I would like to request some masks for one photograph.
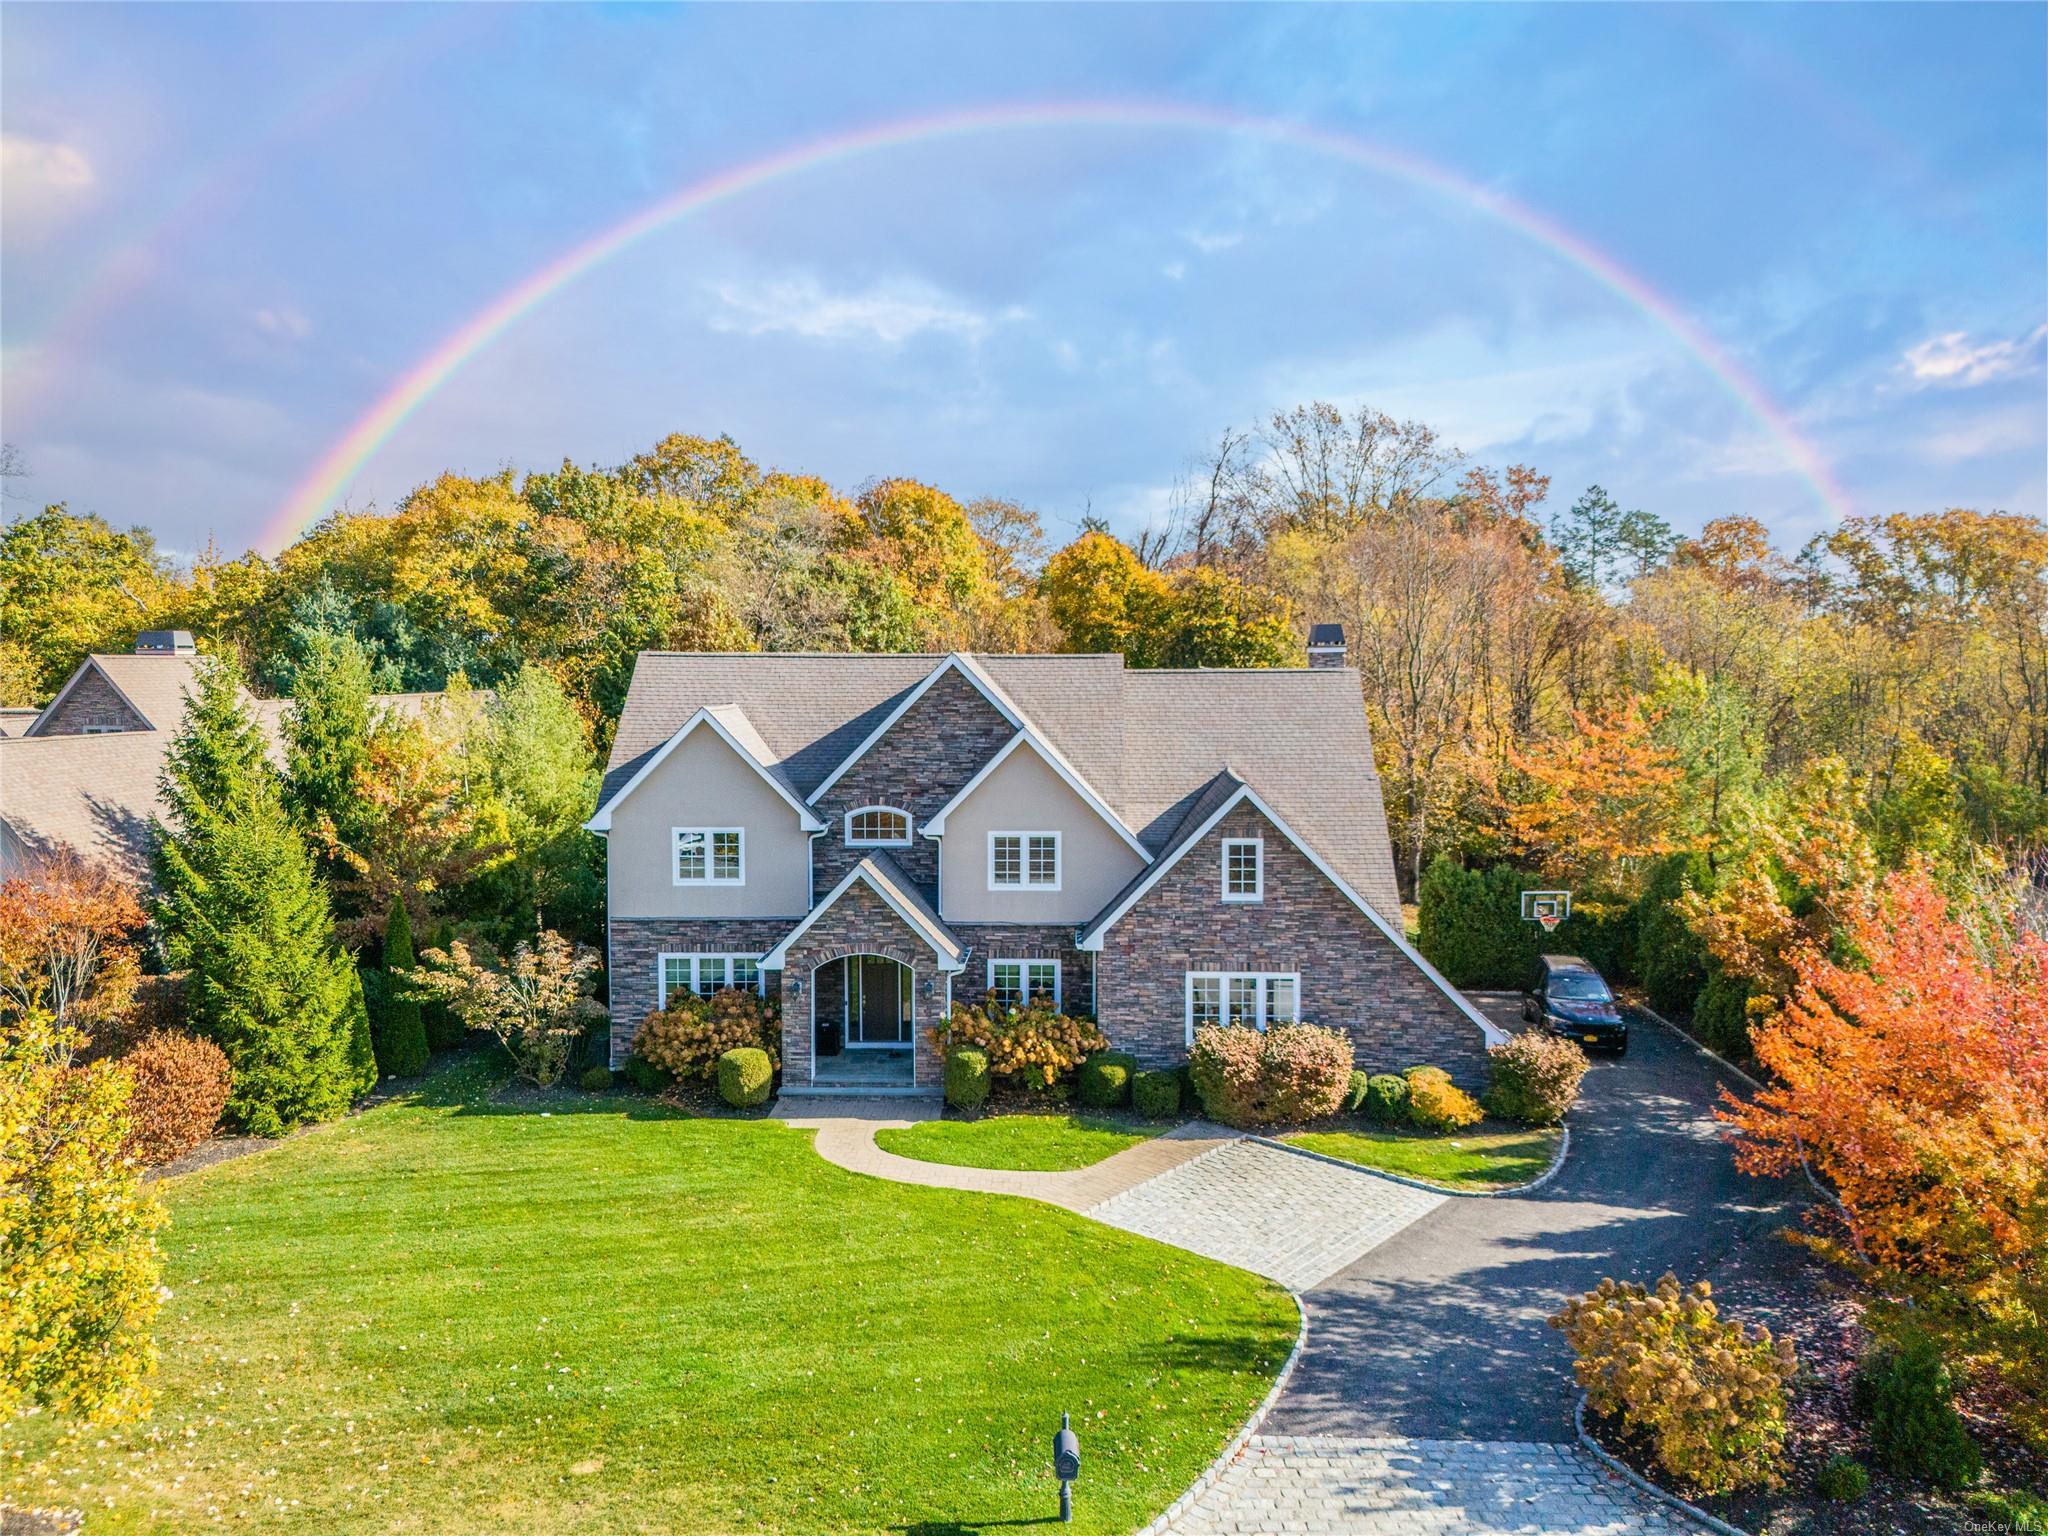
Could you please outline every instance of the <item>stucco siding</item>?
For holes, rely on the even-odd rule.
[[[1144,860],[1033,750],[1020,746],[947,816],[940,854],[940,914],[952,923],[1080,923],[1095,915],[1141,868]],[[1060,835],[1060,890],[989,889],[989,834],[998,831],[1057,831]]]
[[[708,726],[698,727],[613,809],[607,859],[609,910],[614,918],[721,918],[773,916],[800,917],[810,907],[810,841],[790,804]],[[673,880],[672,830],[687,826],[744,828],[744,884],[679,886]]]

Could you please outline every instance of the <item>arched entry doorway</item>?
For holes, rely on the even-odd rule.
[[[811,979],[815,1081],[908,1086],[913,1080],[917,1014],[912,968],[886,955],[854,952],[829,959],[813,968]]]

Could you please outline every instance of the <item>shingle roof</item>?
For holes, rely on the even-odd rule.
[[[1383,804],[1357,674],[1349,668],[1175,671],[1126,669],[1117,655],[1015,656],[976,654],[971,661],[1157,855],[1226,768],[1249,784],[1382,915],[1398,925],[1399,905]],[[790,781],[806,796],[866,739],[897,703],[946,660],[938,655],[720,654],[649,652],[640,656],[615,739],[600,804],[698,709],[729,705],[743,712]]]

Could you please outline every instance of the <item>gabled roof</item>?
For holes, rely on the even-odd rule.
[[[1457,990],[1367,901],[1244,780],[1226,768],[1204,788],[1183,824],[1154,864],[1130,881],[1082,931],[1075,947],[1083,951],[1100,951],[1105,932],[1120,919],[1234,807],[1249,802],[1343,895],[1480,1030],[1488,1045],[1504,1043],[1507,1036]]]
[[[652,774],[672,751],[701,726],[711,729],[791,807],[804,831],[820,832],[827,826],[803,801],[793,784],[743,710],[730,704],[701,707],[659,747],[645,756],[635,771],[614,789],[610,787],[592,816],[583,826],[597,834],[609,834],[614,808]]]
[[[144,723],[144,729],[174,731],[182,722],[187,696],[205,659],[190,655],[91,655],[85,658],[56,695],[23,734],[31,737],[43,735],[43,728],[87,673],[97,673]]]
[[[761,958],[762,969],[782,969],[790,947],[857,883],[863,883],[888,905],[934,952],[939,959],[941,972],[958,972],[964,968],[965,949],[892,858],[880,851],[860,859],[822,900]]]
[[[1152,854],[1076,770],[1027,723],[1011,740],[983,765],[937,813],[927,818],[922,829],[927,837],[943,836],[946,817],[973,794],[978,787],[1020,748],[1028,748],[1043,761],[1147,863],[1151,862]]]
[[[900,699],[866,736],[811,792],[807,799],[814,804],[870,750],[884,738],[892,727],[949,671],[957,672],[984,696],[1013,729],[1026,729],[1024,717],[981,667],[963,653],[950,653],[925,678]]]

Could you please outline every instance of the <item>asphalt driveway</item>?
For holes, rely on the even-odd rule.
[[[1567,1296],[1589,1289],[1605,1275],[1651,1283],[1668,1269],[1688,1281],[1707,1276],[1736,1247],[1754,1242],[1781,1249],[1771,1235],[1795,1219],[1795,1187],[1739,1174],[1711,1110],[1723,1082],[1740,1090],[1742,1083],[1653,1020],[1636,1019],[1627,1058],[1596,1060],[1573,1116],[1571,1155],[1557,1179],[1530,1197],[1448,1200],[1309,1293],[1309,1347],[1264,1431],[1268,1434],[1504,1441],[1566,1441],[1572,1439],[1570,1351],[1545,1321]]]

